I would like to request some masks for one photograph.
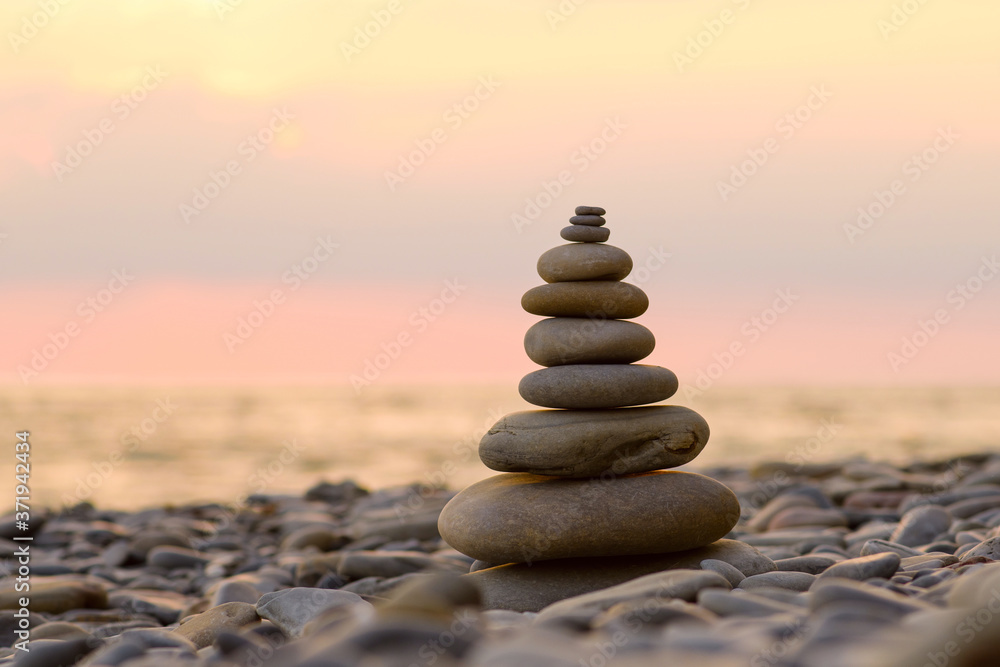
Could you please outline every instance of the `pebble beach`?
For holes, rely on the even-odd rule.
[[[442,541],[437,529],[438,515],[455,492],[416,485],[367,490],[350,481],[318,484],[301,494],[255,494],[239,512],[224,504],[193,504],[129,512],[104,510],[86,503],[36,517],[31,552],[31,609],[25,622],[18,614],[16,531],[10,516],[1,525],[4,575],[0,588],[2,665],[289,665],[640,665],[657,664],[823,666],[991,665],[1000,648],[1000,489],[1000,456],[985,454],[906,466],[860,461],[817,464],[765,463],[706,471],[737,494],[742,510],[738,525],[712,546],[663,556],[553,560],[483,569]],[[24,623],[30,626],[30,653],[14,649]]]
[[[55,509],[28,513],[29,433],[18,433],[23,472],[16,511],[0,520],[0,664],[34,667],[204,665],[307,667],[380,665],[589,666],[654,664],[828,666],[988,665],[1000,651],[1000,567],[1000,456],[983,453],[901,465],[864,458],[824,461],[792,451],[780,462],[681,469],[699,456],[709,440],[709,423],[696,411],[679,405],[651,405],[673,397],[681,386],[671,369],[639,363],[656,347],[653,332],[635,321],[650,305],[645,291],[622,282],[634,265],[629,253],[608,244],[603,207],[580,206],[560,236],[570,242],[541,254],[537,271],[545,283],[524,293],[522,308],[540,319],[524,335],[525,352],[541,368],[523,376],[517,391],[526,402],[545,409],[505,413],[478,441],[478,459],[497,474],[455,492],[447,483],[422,483],[371,489],[356,481],[322,481],[294,494],[261,486],[235,503],[170,503],[139,511],[106,509],[83,493]],[[278,477],[304,455],[305,446],[284,442],[275,466],[254,474]],[[836,435],[834,421],[825,421],[807,445],[819,450]],[[94,491],[126,460],[119,458],[95,465]],[[175,407],[164,400],[152,419],[167,422]]]
[[[0,138],[0,301],[7,316],[0,352],[0,419],[8,486],[0,506],[0,667],[1000,667],[1000,237],[991,171],[999,142],[1000,88],[995,87],[1000,2],[609,2],[320,2],[11,0],[0,4],[11,53],[0,64],[1,115],[15,132]]]

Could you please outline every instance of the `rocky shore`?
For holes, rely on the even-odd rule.
[[[1000,454],[983,455],[900,467],[860,460],[832,464],[782,463],[700,471],[726,484],[739,498],[743,516],[725,539],[703,548],[666,555],[578,558],[487,567],[445,545],[437,531],[439,513],[455,492],[414,486],[369,492],[349,482],[318,484],[301,496],[257,495],[239,508],[216,503],[134,511],[105,511],[86,504],[34,516],[29,572],[21,571],[13,516],[1,521],[0,665],[246,666],[395,665],[583,666],[664,664],[714,666],[978,666],[995,664],[1000,650],[1000,482]],[[18,591],[19,577],[30,582],[30,592]],[[29,614],[19,611],[24,596],[30,597]]]

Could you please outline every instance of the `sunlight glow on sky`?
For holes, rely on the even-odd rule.
[[[137,277],[31,381],[348,381],[452,279],[469,287],[379,378],[388,382],[466,379],[512,382],[533,367],[521,350],[523,331],[536,319],[518,310],[520,294],[540,281],[533,266],[579,203],[606,206],[612,243],[631,253],[638,269],[661,246],[671,258],[642,283],[653,305],[641,320],[662,341],[649,361],[673,368],[684,381],[706,371],[782,288],[802,299],[725,372],[718,382],[995,383],[999,373],[1000,280],[984,279],[983,261],[1000,253],[996,190],[1000,151],[1000,4],[986,0],[924,3],[913,15],[899,14],[892,0],[588,1],[561,15],[573,3],[512,1],[72,0],[48,17],[37,1],[5,0],[0,9],[0,307],[18,326],[5,332],[0,351],[0,381],[21,382],[20,367],[79,315],[77,305],[98,293],[123,266]],[[275,289],[290,289],[281,276],[312,254],[317,238],[328,236],[340,246],[235,353],[225,348],[224,335]],[[942,307],[948,321],[900,368],[888,361]],[[961,310],[947,296],[979,275],[980,288]],[[562,173],[567,180],[550,206],[545,193]],[[859,210],[885,211],[859,229]]]

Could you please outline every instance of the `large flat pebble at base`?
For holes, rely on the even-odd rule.
[[[528,402],[542,407],[572,409],[604,409],[649,404],[670,398],[678,389],[678,380],[672,371],[658,366],[634,364],[573,364],[542,369],[523,376],[518,388],[520,395]]]
[[[598,477],[607,472],[619,475],[645,472],[680,466],[692,460],[701,452],[709,438],[709,425],[695,412],[682,406],[651,406],[608,410],[541,410],[517,412],[504,416],[482,437],[479,448],[480,459],[490,468],[501,472],[525,472],[540,475],[579,477]]]
[[[531,563],[535,561],[573,557],[635,555],[684,551],[709,544],[725,536],[740,518],[739,500],[726,486],[706,476],[688,472],[666,471],[623,477],[587,480],[546,477],[522,473],[497,475],[470,486],[453,498],[441,513],[438,524],[441,535],[450,546],[475,559],[496,563]]]
[[[611,245],[592,243],[571,243],[550,249],[541,255],[537,264],[537,270],[540,277],[548,283],[591,280],[603,280],[616,281],[625,278],[631,271],[633,264],[631,257],[623,250]]]
[[[521,305],[526,312],[544,317],[585,317],[595,319],[628,319],[640,316],[647,310],[649,303],[647,295],[639,288],[631,284],[614,281],[577,281],[571,282],[547,284],[530,289],[522,296]]]
[[[698,569],[702,561],[710,559],[730,563],[748,577],[774,570],[773,562],[754,548],[738,541],[723,539],[704,547],[676,553],[617,557],[560,559],[529,564],[509,564],[482,570],[466,575],[480,591],[484,608],[536,612],[560,600],[608,588],[652,573],[676,569]]]

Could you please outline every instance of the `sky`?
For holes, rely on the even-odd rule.
[[[611,240],[635,260],[631,280],[649,294],[651,308],[638,321],[654,331],[658,345],[647,361],[673,369],[687,388],[729,384],[995,384],[1000,371],[1000,282],[997,178],[1000,167],[1000,5],[991,1],[780,0],[666,1],[381,0],[376,2],[273,0],[5,0],[0,9],[0,300],[5,324],[0,346],[0,382],[249,383],[301,382],[363,387],[382,382],[512,382],[537,367],[523,354],[522,333],[539,318],[520,311],[520,294],[541,283],[534,266],[579,204],[606,207]]]

